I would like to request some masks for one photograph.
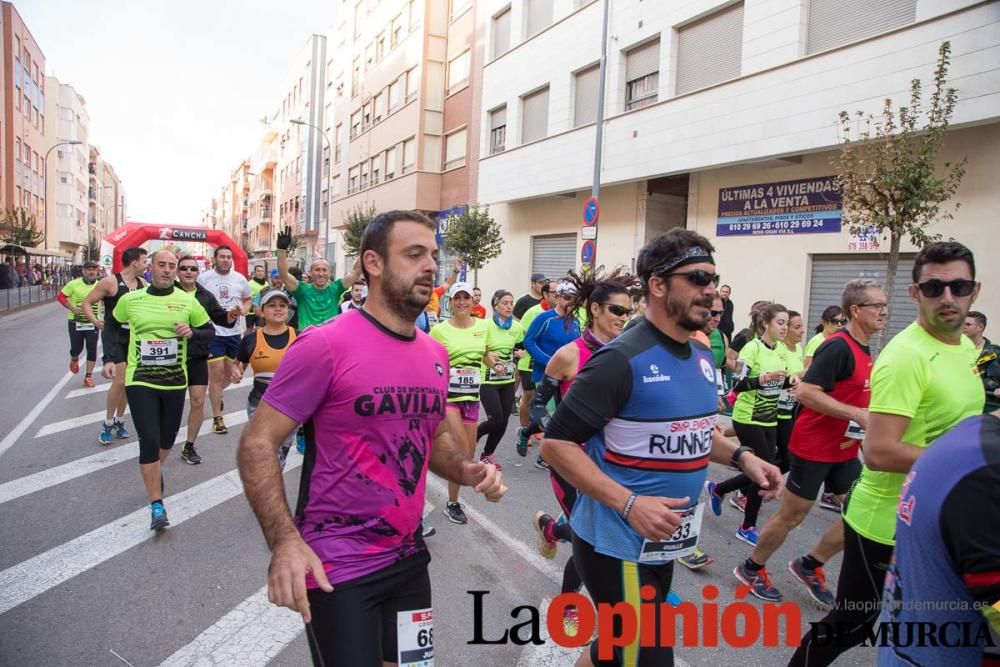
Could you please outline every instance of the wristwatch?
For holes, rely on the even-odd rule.
[[[745,446],[739,446],[734,452],[731,458],[730,462],[731,466],[737,469],[741,469],[739,465],[739,460],[743,453],[748,452],[753,453],[754,450],[752,448]]]

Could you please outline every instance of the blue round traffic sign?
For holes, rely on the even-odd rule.
[[[581,253],[580,255],[582,264],[587,265],[592,263],[595,255],[595,245],[593,240],[586,240],[581,247]]]
[[[599,216],[599,203],[596,198],[590,197],[584,205],[583,214],[583,218],[586,225],[595,225]]]

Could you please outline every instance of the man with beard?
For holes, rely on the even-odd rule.
[[[88,318],[84,311],[86,298],[97,284],[98,263],[93,261],[88,261],[83,265],[82,276],[67,283],[57,295],[58,302],[70,312],[67,314],[70,343],[70,372],[76,374],[79,370],[78,358],[85,347],[87,355],[83,386],[92,389],[95,385],[92,376],[97,357],[98,330],[91,320],[98,318],[100,305],[95,302],[90,306],[92,318]]]
[[[299,331],[303,331],[308,327],[325,323],[340,314],[340,304],[347,285],[353,285],[359,274],[359,260],[355,261],[350,272],[342,279],[331,280],[331,264],[325,260],[317,260],[312,263],[309,269],[310,282],[301,281],[290,273],[287,252],[292,240],[291,227],[285,227],[284,231],[279,233],[277,239],[277,264],[280,277],[289,293],[297,302]]]
[[[738,466],[761,487],[761,496],[771,500],[783,489],[779,468],[760,459],[747,447],[739,446],[716,430],[716,387],[711,350],[689,339],[707,323],[718,280],[710,242],[692,230],[674,229],[652,240],[639,254],[636,267],[648,302],[644,320],[594,353],[577,377],[547,426],[541,454],[580,493],[572,510],[573,560],[595,604],[639,606],[639,591],[646,587],[641,600],[654,608],[654,614],[638,614],[634,645],[614,648],[595,641],[577,664],[673,666],[673,646],[639,646],[640,638],[657,636],[673,573],[673,561],[695,552],[705,506],[699,500],[710,459]],[[598,637],[613,637],[613,628],[598,628]]]
[[[420,531],[428,469],[452,482],[474,487],[489,500],[498,501],[506,490],[494,465],[472,461],[444,426],[449,377],[447,351],[413,324],[430,299],[437,262],[435,226],[426,216],[412,211],[393,211],[377,215],[365,230],[360,249],[361,266],[370,289],[365,309],[348,311],[327,326],[305,330],[288,349],[241,440],[237,459],[245,491],[273,555],[268,576],[269,600],[303,614],[315,664],[379,665],[418,650],[422,660],[433,656],[432,644],[420,647],[404,641],[419,629],[429,630],[432,617],[428,553]],[[302,486],[294,520],[288,508],[276,450],[300,422],[306,424],[306,448]]]
[[[906,474],[936,438],[965,418],[982,413],[985,396],[975,370],[977,352],[971,340],[961,334],[965,319],[979,292],[973,253],[958,242],[939,242],[927,245],[915,257],[909,293],[918,306],[918,319],[894,337],[877,358],[872,371],[868,422],[862,448],[865,464],[846,501],[844,513],[844,554],[833,610],[807,632],[789,665],[830,665],[839,655],[868,637],[879,615],[883,587],[895,544],[896,513]],[[859,304],[866,308],[885,309],[884,301]]]

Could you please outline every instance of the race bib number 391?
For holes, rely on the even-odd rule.
[[[178,361],[178,343],[177,339],[170,339],[166,340],[140,340],[140,365],[175,365]]]
[[[398,663],[399,667],[433,667],[433,613],[431,608],[403,611],[397,612],[397,637]]]

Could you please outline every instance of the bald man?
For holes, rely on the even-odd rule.
[[[302,283],[289,273],[287,250],[291,241],[291,228],[287,227],[277,235],[277,264],[280,277],[286,286],[288,291],[296,300],[298,307],[299,329],[303,330],[310,326],[323,324],[339,314],[341,298],[346,290],[345,285],[353,285],[360,272],[357,259],[346,276],[331,282],[331,266],[326,260],[315,260],[309,269],[310,283]]]

